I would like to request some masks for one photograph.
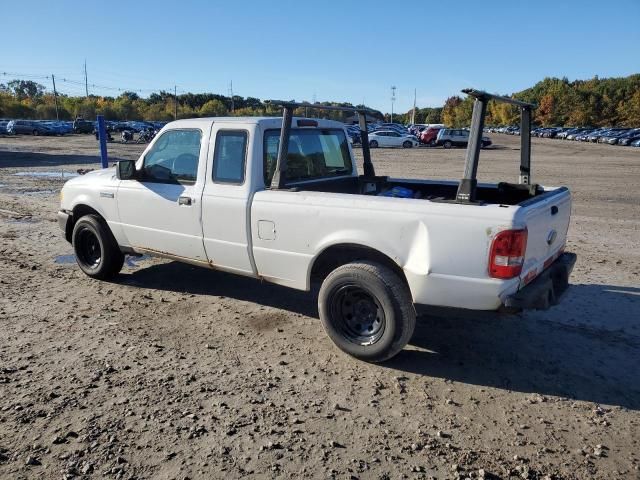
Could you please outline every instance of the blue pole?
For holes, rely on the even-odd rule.
[[[102,168],[108,168],[107,147],[107,140],[104,119],[103,115],[97,115],[97,125],[99,137],[100,149],[101,162]]]

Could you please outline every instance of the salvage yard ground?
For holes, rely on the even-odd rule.
[[[570,186],[575,199],[567,249],[579,255],[564,302],[550,311],[511,316],[430,310],[419,317],[415,335],[407,349],[386,365],[368,365],[340,353],[321,330],[314,295],[160,259],[131,259],[115,283],[90,280],[75,266],[70,245],[63,240],[55,219],[62,182],[57,172],[73,173],[79,168],[96,167],[97,144],[93,136],[0,138],[0,478],[242,478],[423,478],[640,479],[640,149],[533,138],[533,177],[540,184]],[[460,178],[465,151],[417,148],[406,150],[371,150],[378,173],[404,177]],[[496,146],[481,153],[479,180],[513,180],[517,177],[518,137],[491,135]],[[135,159],[145,146],[110,144],[111,157]]]

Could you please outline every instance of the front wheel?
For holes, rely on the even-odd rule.
[[[448,149],[452,148],[453,145],[451,141],[448,140],[443,143],[443,147],[446,149]]]
[[[385,266],[374,262],[361,261],[347,264],[335,269],[324,281],[319,292],[318,303],[321,321],[326,332],[339,349],[359,359],[370,362],[381,362],[391,358],[401,351],[414,333],[416,315],[411,295],[407,285],[396,272]]]
[[[93,278],[104,280],[111,278],[118,274],[124,265],[124,257],[104,220],[96,215],[87,215],[80,218],[74,226],[72,237],[72,244],[78,265],[85,274]]]
[[[375,140],[371,140],[369,144],[370,146],[370,148],[377,148],[378,146],[378,142]]]
[[[411,148],[413,145],[411,141],[407,141],[403,142],[402,146],[404,147],[402,148]]]

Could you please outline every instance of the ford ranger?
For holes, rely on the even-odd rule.
[[[566,187],[544,187],[530,182],[530,104],[476,90],[464,90],[475,98],[464,176],[459,182],[376,177],[370,155],[364,111],[352,109],[359,114],[364,164],[360,175],[343,124],[335,121],[294,117],[292,112],[303,104],[273,102],[283,108],[283,118],[205,118],[181,120],[167,124],[136,161],[122,160],[113,168],[97,170],[67,181],[62,190],[58,220],[67,240],[71,242],[80,268],[90,277],[104,280],[118,275],[126,255],[148,254],[251,277],[297,289],[310,290],[313,281],[321,282],[318,298],[319,317],[328,335],[342,351],[370,362],[386,361],[405,347],[414,332],[417,305],[453,307],[480,310],[547,308],[559,300],[576,259],[574,254],[564,252],[571,211],[571,195]],[[478,184],[476,178],[486,107],[489,100],[515,103],[521,110],[521,161],[519,183]]]

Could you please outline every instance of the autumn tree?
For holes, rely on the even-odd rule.
[[[445,125],[450,126],[456,126],[457,109],[462,102],[462,99],[458,96],[453,96],[446,99],[442,112],[442,120]]]

